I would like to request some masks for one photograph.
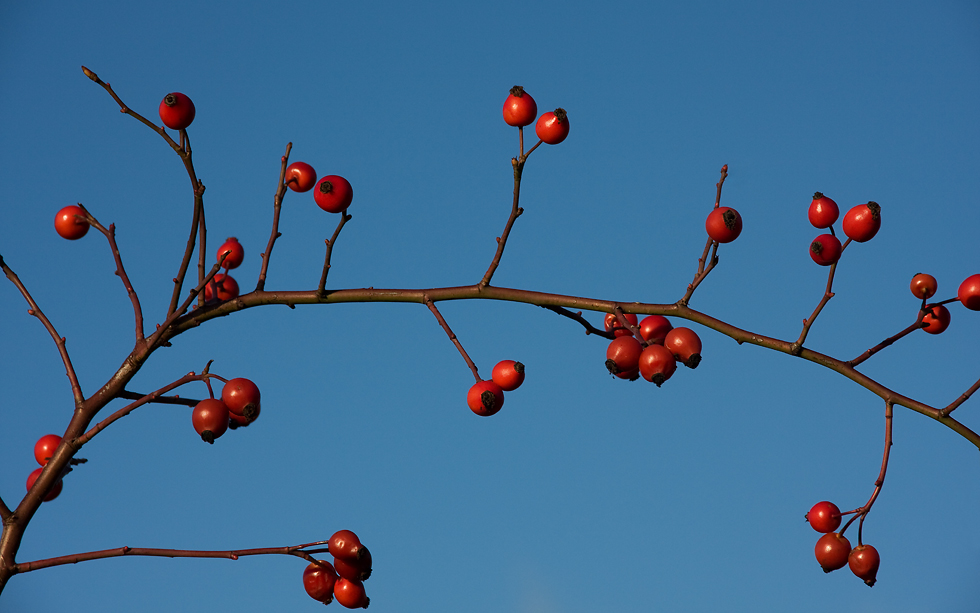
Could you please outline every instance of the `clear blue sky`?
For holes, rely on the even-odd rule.
[[[509,210],[517,135],[499,116],[508,88],[521,83],[544,109],[567,108],[572,131],[566,143],[536,151],[526,167],[521,216],[494,284],[621,301],[675,302],[694,273],[721,164],[731,166],[722,201],[740,210],[746,228],[696,295],[691,306],[754,332],[792,340],[822,294],[826,275],[805,253],[816,232],[805,219],[811,194],[823,190],[845,208],[875,199],[884,219],[879,237],[846,251],[831,300],[807,345],[847,360],[912,322],[918,305],[906,287],[917,271],[936,275],[943,299],[979,268],[977,170],[980,165],[980,7],[974,2],[824,2],[516,3],[265,3],[7,2],[0,9],[1,188],[5,195],[0,250],[66,338],[87,394],[103,383],[132,347],[131,309],[100,235],[69,243],[52,232],[55,211],[81,201],[104,223],[115,222],[120,248],[151,325],[162,317],[190,220],[191,197],[182,165],[160,138],[127,116],[78,69],[84,63],[111,84],[129,105],[151,118],[166,92],[191,95],[198,115],[190,130],[198,173],[205,184],[210,245],[236,235],[247,250],[239,281],[253,287],[268,232],[280,158],[287,143],[321,174],[342,174],[354,184],[353,218],[338,241],[329,287],[431,287],[476,283],[486,269]],[[290,545],[325,538],[341,527],[357,531],[375,555],[371,610],[407,612],[778,611],[973,611],[980,594],[979,453],[946,428],[906,409],[897,409],[891,470],[864,534],[883,556],[878,584],[870,590],[845,569],[825,576],[812,557],[816,534],[802,516],[819,499],[854,509],[870,496],[882,456],[883,403],[866,390],[816,365],[745,345],[701,328],[705,361],[661,387],[612,380],[603,368],[605,342],[533,305],[468,301],[443,304],[443,313],[484,374],[501,358],[527,363],[528,379],[493,419],[477,419],[463,403],[473,377],[426,308],[406,303],[257,309],[208,323],[159,352],[129,387],[150,391],[214,360],[213,372],[256,380],[264,396],[260,421],[209,446],[195,438],[187,408],[146,406],[104,432],[79,454],[90,461],[67,477],[61,498],[42,506],[24,541],[19,561],[120,546],[222,549]],[[265,557],[239,560],[115,559],[44,570],[14,578],[0,600],[3,611],[316,611],[301,586],[302,560]],[[9,505],[20,501],[37,437],[64,431],[73,406],[55,347],[10,283],[0,283],[0,491]],[[942,336],[915,334],[868,362],[863,371],[903,393],[942,407],[978,379],[980,315],[952,304],[952,327]],[[313,289],[336,218],[316,209],[310,195],[288,194],[268,289]],[[961,408],[960,419],[977,429],[980,397]],[[207,392],[197,384],[181,392],[199,398]]]

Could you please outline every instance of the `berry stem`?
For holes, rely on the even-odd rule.
[[[324,295],[325,291],[325,285],[328,273],[331,266],[331,262],[332,250],[339,235],[345,224],[352,219],[352,216],[346,213],[346,211],[341,211],[341,218],[331,238],[325,241],[326,245],[325,261],[317,291],[318,295]]]
[[[927,312],[925,308],[921,308],[915,322],[900,332],[882,341],[882,342],[866,351],[859,356],[847,362],[852,367],[857,366],[878,352],[911,333],[921,328],[924,315]]]
[[[482,381],[475,363],[470,358],[455,334],[451,329],[446,321],[438,309],[435,305],[433,300],[426,296],[424,302],[436,318],[441,327],[442,327],[458,350],[472,372],[477,383]]]
[[[709,237],[705,245],[702,255],[699,259],[698,268],[693,280],[688,286],[685,295],[676,303],[681,306],[687,306],[695,291],[700,284],[719,262],[717,255],[719,244]],[[716,185],[716,198],[713,209],[718,208],[720,205],[723,186],[728,174],[728,166],[726,163],[721,169],[720,179]],[[710,260],[708,257],[709,250],[711,250]]]
[[[885,438],[882,462],[878,477],[875,482],[875,487],[871,496],[865,505],[845,514],[855,513],[853,517],[849,519],[840,532],[842,536],[847,528],[857,519],[859,519],[858,538],[858,545],[862,544],[862,537],[863,523],[866,516],[870,511],[881,491],[887,471],[892,441],[893,403],[886,400],[885,409]]]
[[[276,241],[281,235],[278,229],[282,202],[287,190],[287,185],[285,181],[285,175],[292,146],[292,142],[288,142],[286,148],[285,153],[281,159],[281,166],[277,190],[274,199],[274,212],[271,233],[267,246],[262,256],[262,263],[256,287],[256,291],[260,291],[264,290],[271,254]]]
[[[839,261],[835,262],[830,266],[826,288],[823,296],[811,315],[808,319],[804,320],[803,328],[799,337],[791,346],[791,353],[798,356],[802,348],[810,329],[818,316],[824,307],[835,294],[832,291],[832,287],[837,265]]]
[[[514,186],[513,190],[512,209],[502,233],[498,239],[496,252],[488,269],[478,285],[482,287],[488,286],[501,260],[511,230],[516,220],[525,211],[519,206],[520,196],[520,191],[523,169],[528,153],[512,159]],[[523,133],[521,129],[521,147],[523,150]]]

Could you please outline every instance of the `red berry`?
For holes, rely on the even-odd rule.
[[[212,300],[216,291],[218,301],[224,301],[231,300],[238,297],[239,293],[239,287],[236,281],[228,274],[219,273],[214,276],[213,281],[208,283],[205,287],[204,292],[206,301]]]
[[[483,416],[491,416],[497,413],[504,403],[504,392],[502,388],[492,381],[481,381],[471,386],[467,394],[467,404],[472,411],[478,415]]]
[[[363,581],[368,579],[372,573],[372,558],[370,553],[367,548],[362,545],[360,552],[359,557],[356,561],[350,562],[341,558],[335,558],[334,565],[337,572],[343,578],[353,581]]]
[[[830,234],[824,234],[817,237],[811,244],[809,249],[809,253],[814,262],[822,266],[829,266],[835,263],[839,260],[842,250],[842,246],[839,240],[834,236]]]
[[[663,344],[667,333],[673,328],[668,319],[659,315],[651,315],[644,318],[640,323],[640,334],[643,339],[648,342],[658,344]]]
[[[880,228],[881,221],[880,214],[880,206],[873,201],[852,208],[845,214],[842,225],[844,232],[848,237],[857,242],[865,242],[874,237]]]
[[[825,572],[830,572],[841,568],[848,564],[848,557],[851,551],[851,547],[847,538],[840,534],[832,532],[823,535],[818,540],[815,547],[815,555],[818,562]]]
[[[835,201],[826,196],[820,192],[815,192],[814,196],[808,211],[808,219],[813,226],[819,229],[827,228],[833,225],[839,217],[839,209]]]
[[[553,145],[561,143],[567,136],[569,132],[569,124],[566,111],[562,108],[558,108],[553,112],[548,112],[541,115],[536,124],[536,133],[539,139],[545,143]]]
[[[221,399],[231,413],[244,417],[250,422],[256,419],[260,410],[260,392],[256,385],[250,380],[245,378],[235,378],[228,381],[222,388]]]
[[[957,296],[961,303],[968,309],[976,311],[980,311],[980,274],[974,274],[964,280],[960,285],[958,289]]]
[[[734,241],[740,234],[742,227],[742,219],[736,210],[729,207],[719,207],[712,210],[709,214],[706,220],[705,225],[707,233],[711,239],[720,243],[726,243]]]
[[[662,345],[652,344],[643,349],[639,361],[639,373],[646,380],[654,383],[659,387],[675,373],[676,369],[676,361],[672,353]]]
[[[332,601],[333,597],[334,586],[338,578],[338,576],[331,564],[325,561],[317,561],[320,563],[310,563],[304,571],[303,576],[304,587],[310,597],[320,602],[328,604]]]
[[[508,125],[521,127],[526,126],[533,122],[537,114],[537,107],[535,102],[531,96],[524,91],[523,87],[519,86],[514,86],[510,91],[509,95],[505,101],[503,108],[503,118]]]
[[[615,313],[610,313],[605,315],[604,322],[604,327],[607,332],[613,332],[615,336],[629,336],[633,334],[631,330],[622,325]],[[638,322],[638,317],[634,314],[624,314],[624,317],[631,325],[636,326]]]
[[[59,479],[49,492],[42,500],[43,502],[52,501],[59,496],[63,488],[63,480]],[[26,483],[28,492],[32,487],[37,479],[40,475],[43,469],[41,468],[36,468],[29,476]]]
[[[822,501],[815,504],[805,516],[812,528],[818,532],[825,533],[829,533],[834,531],[840,526],[842,517],[840,510],[834,503],[827,501]]]
[[[349,562],[357,562],[359,558],[365,554],[360,551],[364,548],[356,534],[349,530],[339,530],[332,535],[328,542],[329,553],[338,559],[342,559]]]
[[[492,380],[504,391],[512,391],[518,388],[523,382],[525,378],[525,368],[522,363],[511,360],[503,360],[493,367],[492,374]]]
[[[84,236],[88,231],[90,226],[89,222],[85,219],[85,212],[81,207],[72,205],[62,208],[56,215],[54,223],[56,231],[61,237],[70,240],[77,240]]]
[[[294,162],[287,167],[284,177],[285,184],[294,191],[299,192],[305,192],[311,190],[316,183],[317,175],[313,167],[306,163],[302,162]]]
[[[948,328],[951,318],[950,313],[946,307],[942,305],[937,305],[928,309],[922,319],[923,328],[927,333],[934,334],[940,334]]]
[[[168,127],[175,130],[186,129],[193,121],[195,117],[195,108],[193,103],[190,98],[183,94],[178,92],[167,94],[159,106],[159,112],[162,122]]]
[[[227,253],[227,255],[222,264],[223,268],[230,270],[239,267],[243,261],[244,257],[244,250],[236,237],[229,237],[219,248],[217,252],[217,260],[220,261],[222,256]]]
[[[332,213],[340,213],[346,210],[352,202],[353,193],[351,184],[347,180],[342,177],[334,175],[328,175],[319,180],[314,191],[314,198],[317,205],[325,211]]]
[[[915,297],[922,299],[927,299],[932,297],[936,293],[938,286],[937,280],[931,275],[923,273],[919,273],[914,275],[910,283],[910,290]]]
[[[34,455],[37,462],[42,466],[46,465],[62,441],[62,437],[54,434],[49,434],[41,437],[36,443],[34,447]]]
[[[848,559],[848,564],[851,570],[857,577],[861,579],[870,587],[874,585],[876,581],[876,576],[880,563],[880,556],[873,546],[861,544],[854,548],[850,553]]]
[[[334,595],[338,603],[347,608],[368,608],[370,600],[366,595],[362,581],[351,581],[342,577],[334,584]]]
[[[643,348],[639,341],[632,336],[622,336],[613,340],[609,345],[607,349],[607,358],[605,364],[610,373],[614,374],[627,373],[638,371],[639,365],[639,361]]]
[[[664,345],[675,357],[679,361],[689,368],[696,368],[701,360],[701,354],[702,346],[701,341],[697,334],[691,329],[684,327],[678,327],[669,331],[664,340]]]
[[[224,434],[228,428],[229,420],[228,408],[221,400],[209,398],[198,403],[192,411],[192,423],[195,429],[204,441],[213,444],[214,440]]]

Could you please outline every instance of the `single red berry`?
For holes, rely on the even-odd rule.
[[[928,299],[935,295],[938,288],[937,280],[931,275],[923,273],[919,273],[914,275],[910,283],[910,290],[915,297],[922,299]]]
[[[492,380],[504,391],[512,391],[518,388],[523,382],[525,378],[525,368],[522,363],[511,360],[503,360],[494,366],[492,373]]]
[[[46,465],[62,441],[62,437],[54,434],[49,434],[41,437],[36,443],[34,447],[34,455],[37,462],[42,466]]]
[[[328,542],[329,553],[338,559],[342,559],[349,562],[357,562],[359,558],[365,555],[362,551],[364,548],[356,534],[349,530],[339,530],[332,535]]]
[[[260,407],[257,407],[252,419],[247,418],[243,415],[238,415],[229,411],[229,430],[235,430],[241,427],[246,427],[256,420],[260,413]]]
[[[668,319],[659,315],[651,315],[644,318],[639,324],[641,337],[646,341],[650,343],[663,344],[667,334],[673,328]]]
[[[223,268],[230,270],[238,267],[242,264],[244,257],[244,249],[236,237],[230,237],[220,246],[217,252],[217,260],[221,261],[222,255],[227,254],[222,264]]]
[[[467,394],[467,404],[472,411],[478,415],[483,416],[491,416],[497,413],[501,408],[504,402],[504,390],[497,384],[491,380],[489,381],[481,381],[471,386]]]
[[[696,368],[701,360],[701,356],[702,344],[700,339],[694,331],[685,327],[678,327],[669,331],[664,340],[664,345],[675,357],[680,362],[689,368]]]
[[[928,308],[922,320],[923,328],[927,333],[934,334],[939,334],[946,330],[950,324],[951,316],[947,308],[943,305],[938,305]]]
[[[294,191],[299,192],[305,192],[311,190],[316,183],[317,176],[316,172],[311,165],[303,162],[294,162],[287,167],[284,177],[285,184]]]
[[[76,240],[81,238],[88,232],[90,225],[86,218],[85,212],[81,207],[72,205],[62,208],[56,215],[54,223],[56,231],[61,237],[70,240]]]
[[[206,443],[213,444],[214,440],[224,434],[228,428],[229,420],[228,408],[221,400],[210,398],[198,403],[192,411],[192,424],[197,432]]]
[[[59,496],[63,488],[63,480],[59,479],[49,492],[42,500],[42,502],[52,501]],[[42,468],[37,468],[30,474],[27,480],[26,485],[28,491],[30,490],[43,470]]]
[[[670,350],[661,345],[656,344],[652,344],[644,348],[639,359],[639,373],[646,380],[654,383],[659,387],[675,373],[676,369],[676,360]]]
[[[628,373],[639,370],[639,361],[643,348],[639,341],[632,336],[622,336],[612,340],[607,349],[607,358],[605,364],[611,374]]]
[[[335,558],[334,563],[335,568],[340,577],[353,581],[363,581],[368,579],[372,573],[372,558],[370,553],[367,548],[362,545],[360,552],[360,556],[357,560],[350,562],[341,558]]]
[[[604,320],[604,327],[607,332],[613,332],[615,336],[630,336],[633,334],[631,330],[622,325],[615,313],[610,313],[605,315]],[[631,325],[636,326],[638,323],[638,317],[634,314],[624,314],[624,317]]]
[[[957,296],[960,302],[968,309],[976,311],[980,311],[980,274],[974,274],[964,280],[960,285],[958,289]]]
[[[213,299],[216,291],[217,300],[222,301],[231,300],[238,297],[239,293],[239,287],[234,278],[227,274],[219,273],[214,276],[213,281],[208,283],[205,287],[205,300],[209,301]]]
[[[536,133],[539,139],[545,143],[553,145],[561,143],[567,136],[569,132],[569,124],[566,111],[562,108],[558,108],[553,112],[548,112],[541,115],[536,124]]]
[[[338,578],[338,576],[333,566],[328,562],[322,560],[317,563],[310,563],[304,571],[303,576],[304,587],[310,597],[320,602],[328,604],[332,601],[333,597],[334,586]]]
[[[851,547],[847,538],[840,534],[832,532],[823,535],[818,540],[815,547],[815,555],[818,562],[826,573],[839,569],[847,565]]]
[[[520,86],[512,87],[503,107],[503,118],[508,125],[521,127],[526,126],[532,123],[537,115],[537,107],[533,98]]]
[[[839,216],[839,209],[835,201],[826,196],[820,192],[815,192],[808,211],[808,219],[813,226],[819,229],[828,228],[834,224]]]
[[[334,584],[334,595],[338,603],[347,608],[353,609],[358,608],[368,608],[370,600],[367,596],[362,581],[351,581],[342,577]]]
[[[880,207],[877,203],[872,201],[852,208],[845,214],[842,225],[844,233],[855,242],[865,242],[873,238],[880,228],[881,223],[880,212]]]
[[[840,510],[834,503],[827,501],[822,501],[815,504],[805,516],[806,520],[810,523],[811,527],[818,532],[825,533],[829,533],[834,531],[840,526],[842,517]]]
[[[848,559],[848,564],[852,572],[859,578],[863,580],[869,587],[873,587],[876,581],[876,576],[880,563],[880,556],[874,547],[869,545],[861,544],[854,548],[850,553]]]
[[[329,175],[320,179],[317,183],[314,192],[314,198],[317,205],[325,211],[332,213],[340,213],[346,210],[352,202],[353,193],[351,184],[347,180],[342,177],[334,175]]]
[[[706,220],[705,225],[707,233],[711,239],[720,243],[728,243],[733,241],[739,236],[742,229],[742,219],[736,210],[729,207],[719,207],[712,210],[709,214]]]
[[[814,262],[822,266],[829,266],[837,262],[841,256],[842,246],[839,240],[834,236],[830,234],[824,234],[817,237],[811,244],[809,249],[809,253]]]
[[[221,399],[231,413],[244,417],[250,422],[255,420],[260,410],[260,392],[258,388],[251,380],[244,378],[235,378],[228,381],[224,386],[221,393]]]
[[[186,129],[193,121],[195,117],[195,108],[193,103],[190,98],[183,94],[178,92],[174,92],[167,95],[162,101],[159,107],[159,112],[162,122],[168,127],[175,130]]]

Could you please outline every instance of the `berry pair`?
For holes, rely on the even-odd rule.
[[[28,491],[32,488],[35,482],[40,475],[44,467],[53,456],[55,452],[62,442],[62,437],[53,434],[49,434],[41,437],[36,443],[34,447],[34,455],[36,460],[42,468],[38,468],[31,472],[26,483],[26,487]],[[43,499],[43,502],[51,501],[59,496],[63,488],[63,480],[59,478],[56,484]]]
[[[328,605],[335,598],[345,608],[368,608],[370,601],[365,592],[363,582],[372,575],[372,559],[369,551],[354,533],[348,530],[342,530],[335,533],[328,542],[328,550],[334,557],[334,564],[319,560],[308,565],[304,571],[303,578],[304,587],[311,598]]]
[[[537,115],[537,106],[533,98],[520,86],[513,86],[503,106],[503,117],[508,126],[523,127],[532,123]],[[561,143],[569,134],[569,124],[566,111],[562,108],[557,108],[552,112],[548,112],[541,115],[536,124],[535,130],[538,137],[542,142],[553,145]]]
[[[228,430],[247,426],[258,418],[260,411],[260,391],[252,381],[244,378],[236,378],[228,381],[223,387],[220,399],[210,398],[203,400],[196,405],[192,412],[192,424],[203,440],[211,444]]]
[[[493,367],[491,380],[480,381],[471,386],[467,394],[467,404],[474,413],[481,416],[491,416],[497,413],[504,403],[504,391],[512,391],[516,389],[523,383],[525,377],[524,364],[511,360],[503,360]]]
[[[294,162],[287,167],[284,180],[286,185],[295,192],[306,192],[316,187],[314,194],[314,199],[317,205],[325,211],[332,213],[340,213],[346,210],[352,202],[353,193],[351,184],[342,177],[334,175],[325,176],[318,181],[316,172],[311,165],[303,162]]]

